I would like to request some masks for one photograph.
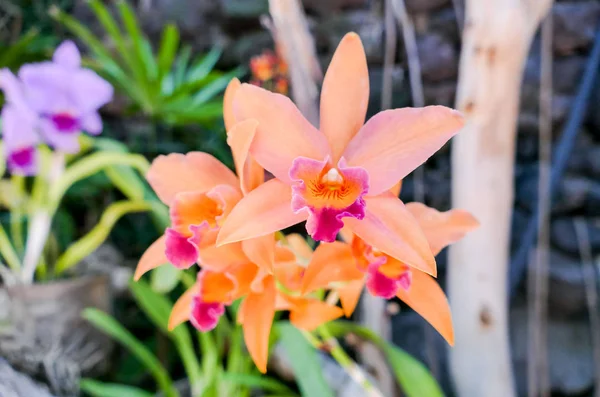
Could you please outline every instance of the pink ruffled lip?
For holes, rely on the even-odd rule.
[[[408,269],[401,273],[398,277],[392,278],[387,276],[379,271],[379,264],[374,264],[369,266],[367,271],[366,284],[367,288],[372,295],[387,299],[391,299],[397,294],[400,289],[409,290],[412,280],[412,272]]]
[[[225,313],[225,305],[221,303],[212,303],[203,301],[200,296],[197,295],[193,297],[191,308],[190,321],[195,328],[202,332],[206,332],[215,328],[218,323],[220,318]]]
[[[165,243],[166,247],[165,251],[165,255],[171,264],[180,269],[187,269],[196,263],[198,258],[197,247],[190,241],[193,237],[188,238],[175,230],[171,228],[167,228],[165,232]]]
[[[367,171],[360,167],[347,167],[343,158],[339,162],[337,167],[331,167],[328,157],[323,161],[298,156],[293,162],[289,175],[293,182],[292,191],[292,210],[296,213],[306,209],[309,213],[306,226],[307,231],[316,241],[331,242],[335,241],[337,234],[344,225],[343,217],[352,217],[360,220],[364,219],[366,206],[363,196],[367,193],[369,188]]]

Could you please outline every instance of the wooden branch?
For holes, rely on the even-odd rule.
[[[541,18],[548,10],[549,2],[536,1],[535,6],[523,0],[467,0],[456,107],[466,116],[466,126],[455,139],[452,154],[452,166],[453,206],[470,211],[481,222],[481,227],[450,248],[448,280],[449,296],[454,318],[456,340],[454,348],[450,350],[450,367],[458,395],[462,397],[508,397],[515,396],[511,363],[508,331],[507,282],[510,228],[513,199],[513,180],[516,128],[521,80],[530,44]]]
[[[393,90],[392,77],[396,53],[397,35],[394,17],[392,10],[392,0],[384,0],[385,4],[384,14],[385,32],[385,43],[384,66],[382,83],[381,106],[382,110],[389,109],[392,103],[392,94]],[[388,396],[395,396],[395,379],[384,354],[378,347],[371,343],[363,343],[358,351],[361,363],[373,374],[383,395]],[[372,330],[387,341],[391,340],[391,322],[386,310],[387,301],[364,292],[360,301],[360,323]]]
[[[538,207],[540,211],[538,230],[538,244],[534,259],[531,264],[528,276],[529,307],[528,320],[528,346],[529,350],[527,379],[528,383],[528,393],[530,397],[550,397],[550,387],[547,338],[548,318],[548,287],[550,228],[550,175],[552,140],[552,35],[552,17],[550,13],[542,23],[541,34],[541,54],[539,132],[539,171],[538,194]]]
[[[319,115],[317,82],[322,79],[322,73],[316,55],[315,45],[309,30],[305,15],[299,0],[269,0],[269,8],[273,23],[273,31],[274,39],[281,51],[288,65],[291,84],[291,94],[296,104],[305,117],[314,125],[318,127]]]

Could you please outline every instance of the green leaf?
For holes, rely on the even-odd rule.
[[[135,387],[125,385],[101,382],[90,379],[82,379],[80,383],[80,389],[86,393],[93,397],[153,397],[153,394]]]
[[[23,55],[23,54],[38,36],[38,29],[31,29],[15,43],[7,47],[7,49],[3,51],[0,51],[0,68],[4,67],[8,67],[12,66],[13,62],[17,61],[19,57]]]
[[[168,323],[170,314],[173,306],[167,298],[154,292],[147,284],[142,281],[135,282],[131,281],[129,284],[130,289],[137,303],[144,312],[157,327],[166,335],[174,341],[184,365],[188,378],[194,390],[198,388],[203,381],[200,366],[194,352],[194,348],[190,334],[188,330],[185,326],[180,326],[171,331],[168,330]]]
[[[443,397],[444,395],[440,387],[435,379],[424,365],[403,350],[392,344],[385,341],[371,330],[354,323],[347,321],[336,321],[328,324],[327,328],[334,336],[341,336],[349,333],[353,333],[360,337],[371,341],[381,349],[383,350],[395,374],[397,379],[403,390],[408,397]]]
[[[187,80],[190,81],[202,80],[210,73],[218,61],[223,51],[222,47],[213,47],[208,53],[195,63],[191,66],[187,75]]]
[[[309,344],[299,330],[287,322],[278,322],[277,328],[280,335],[280,339],[289,357],[291,358],[290,363],[293,369],[300,389],[303,396],[312,396],[333,397],[334,395],[323,378],[322,368],[318,358],[316,350]]]
[[[165,266],[160,266],[154,269],[151,273],[151,286],[154,291],[158,293],[168,293],[174,289],[178,285],[181,273],[181,270],[171,265]]]
[[[167,24],[163,30],[158,56],[158,67],[160,75],[163,76],[167,75],[170,70],[174,60],[179,43],[179,32],[177,28],[174,24]]]
[[[145,81],[148,85],[156,80],[158,68],[152,52],[150,44],[143,34],[141,30],[134,12],[133,11],[126,1],[116,2],[120,12],[121,18],[127,32],[131,39],[133,45],[134,53],[136,57],[136,64],[138,64],[145,68]]]
[[[191,55],[191,48],[189,45],[184,47],[179,54],[175,63],[175,69],[173,73],[173,82],[175,88],[182,84],[185,80],[185,74]]]
[[[114,43],[119,54],[127,66],[143,92],[147,94],[148,90],[147,80],[143,66],[134,55],[130,48],[128,47],[123,34],[119,28],[116,22],[105,5],[98,0],[90,0],[89,3],[99,21],[102,25]],[[148,108],[150,100],[147,97],[143,103],[144,106]]]
[[[233,77],[240,76],[242,68],[238,68],[224,75],[210,83],[199,92],[193,96],[192,101],[192,106],[198,106],[205,103],[220,93],[223,92]]]
[[[222,375],[222,380],[228,382],[238,385],[244,386],[266,392],[280,393],[288,395],[298,395],[286,385],[277,379],[261,375],[256,375],[241,373],[234,373],[228,372],[223,374]]]
[[[93,325],[100,330],[113,338],[128,349],[148,370],[152,375],[156,381],[159,387],[164,393],[166,397],[179,397],[179,393],[174,386],[173,382],[168,373],[157,358],[138,340],[117,321],[109,315],[97,309],[89,308],[84,310],[82,316]]]

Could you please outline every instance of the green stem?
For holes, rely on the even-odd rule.
[[[69,167],[58,181],[50,188],[49,197],[51,211],[54,212],[67,190],[78,181],[94,174],[108,167],[120,165],[130,166],[136,169],[144,176],[149,168],[149,163],[142,155],[110,152],[99,152],[90,155],[85,158],[78,161]]]
[[[113,226],[123,215],[133,212],[140,212],[147,211],[152,209],[152,204],[144,201],[120,201],[112,204],[106,208],[97,225],[85,235],[77,241],[70,245],[68,249],[57,259],[56,263],[55,272],[58,275],[75,265],[81,260],[87,256],[105,241]]]
[[[0,253],[10,268],[13,272],[18,273],[20,269],[20,262],[18,257],[3,227],[0,224]]]
[[[16,207],[10,211],[10,226],[12,241],[14,242],[14,246],[17,253],[21,253],[24,249],[22,225],[23,217],[23,203],[25,194],[24,193],[24,179],[22,176],[14,175],[10,178],[18,198]]]
[[[355,382],[362,386],[368,397],[383,397],[383,394],[373,385],[359,365],[353,361],[351,357],[347,354],[339,344],[337,340],[329,331],[326,324],[319,326],[318,331],[325,343],[329,348],[330,354]],[[310,339],[306,338],[310,343],[314,345],[315,338],[312,334]]]

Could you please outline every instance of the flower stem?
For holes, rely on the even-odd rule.
[[[383,395],[369,380],[362,369],[352,359],[343,349],[339,344],[336,338],[332,336],[324,324],[317,329],[324,341],[322,342],[310,332],[301,330],[303,335],[311,345],[317,349],[319,349],[324,345],[328,346],[330,354],[352,379],[364,389],[367,397],[383,397]]]

